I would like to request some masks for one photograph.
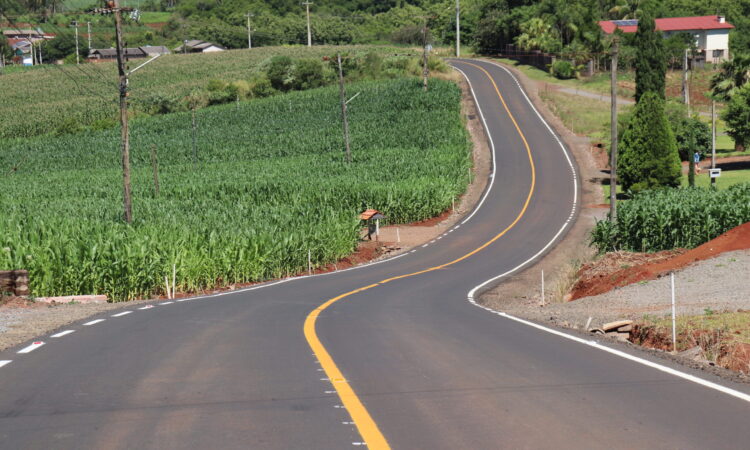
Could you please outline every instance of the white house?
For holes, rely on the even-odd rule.
[[[695,38],[695,42],[700,54],[699,59],[716,63],[729,58],[729,31],[735,27],[726,21],[724,16],[716,15],[709,16],[663,18],[655,19],[656,29],[662,31],[666,37],[679,33],[691,33]],[[600,21],[599,25],[605,33],[612,34],[617,28],[626,33],[632,33],[637,31],[638,20],[616,20],[612,21]]]
[[[186,40],[182,45],[174,49],[175,53],[203,53],[220,52],[225,50],[225,48],[219,45],[204,41],[198,40]]]

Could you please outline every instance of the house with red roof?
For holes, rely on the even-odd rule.
[[[708,16],[661,18],[655,20],[656,29],[663,32],[665,37],[679,33],[689,33],[694,36],[696,45],[704,60],[717,63],[729,58],[729,32],[735,27],[726,21],[724,16],[718,15]],[[638,20],[612,20],[599,22],[601,29],[608,34],[612,34],[617,28],[626,33],[633,33],[637,31]]]

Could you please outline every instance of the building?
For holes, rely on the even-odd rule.
[[[21,39],[30,40],[34,42],[40,40],[47,39],[51,39],[56,36],[53,34],[44,33],[39,30],[24,29],[17,29],[15,30],[6,30],[2,32],[5,37],[9,39]]]
[[[167,54],[171,53],[167,47],[163,46],[140,46],[142,47],[130,48],[125,48],[124,52],[126,59],[133,59],[150,57],[161,54]],[[91,49],[88,56],[88,61],[99,61],[116,60],[117,56],[117,52],[115,48],[109,48],[107,49]]]
[[[182,45],[174,49],[175,53],[203,53],[218,52],[226,50],[225,48],[219,45],[204,41],[198,40],[186,40]]]
[[[655,19],[656,29],[663,32],[665,37],[680,33],[689,33],[694,36],[699,55],[695,59],[717,63],[729,58],[729,31],[735,27],[726,21],[724,16],[717,15],[709,16],[663,18]],[[617,28],[626,33],[633,33],[637,31],[638,20],[615,20],[611,21],[600,21],[599,25],[605,33],[612,34]]]

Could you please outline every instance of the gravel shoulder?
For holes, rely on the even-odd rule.
[[[669,277],[665,276],[658,279],[636,283],[602,294],[562,303],[549,303],[542,307],[537,298],[521,299],[492,303],[497,307],[508,313],[572,328],[583,329],[590,316],[592,318],[591,327],[597,327],[604,323],[622,319],[638,320],[645,316],[662,317],[671,315],[671,290]],[[707,309],[716,312],[735,312],[739,310],[750,310],[750,288],[743,274],[750,274],[750,249],[725,253],[712,259],[697,262],[675,273],[676,310],[678,316],[704,314]]]

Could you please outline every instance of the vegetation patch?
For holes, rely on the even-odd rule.
[[[190,112],[134,120],[131,131],[133,171],[134,222],[129,226],[122,222],[121,173],[119,167],[119,130],[115,128],[49,137],[7,140],[0,142],[0,165],[5,173],[0,180],[0,269],[28,269],[33,295],[105,294],[118,301],[161,293],[164,278],[176,264],[178,291],[193,291],[290,275],[306,268],[309,250],[314,266],[332,262],[354,251],[358,237],[358,213],[370,206],[383,212],[391,222],[410,222],[429,218],[445,211],[467,186],[472,152],[460,114],[460,91],[454,83],[433,79],[427,93],[415,78],[380,82],[362,82],[348,86],[350,94],[361,94],[349,104],[353,164],[344,163],[338,87],[328,87],[252,101],[197,110],[195,135]],[[158,152],[160,192],[155,194],[150,155],[152,147]]]

